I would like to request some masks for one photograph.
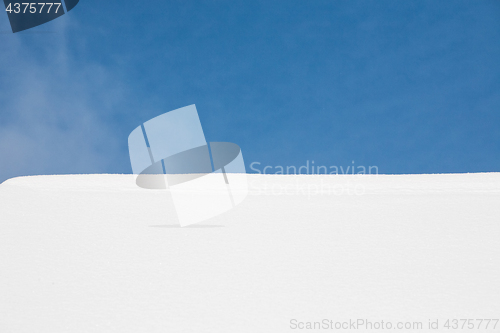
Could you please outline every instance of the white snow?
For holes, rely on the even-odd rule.
[[[291,319],[303,322],[327,320],[344,321],[360,319],[389,322],[421,321],[426,332],[429,320],[461,319],[500,318],[500,173],[481,174],[328,176],[248,175],[249,195],[235,209],[196,225],[180,229],[168,190],[147,190],[136,187],[133,175],[78,175],[23,177],[9,180],[0,185],[0,332],[253,332],[291,332]]]

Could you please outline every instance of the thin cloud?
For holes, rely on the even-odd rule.
[[[105,172],[116,160],[120,143],[104,119],[104,115],[108,116],[117,110],[124,94],[124,89],[118,85],[116,77],[103,66],[97,63],[77,63],[72,61],[71,52],[68,46],[68,20],[59,19],[52,28],[59,33],[44,35],[14,35],[4,36],[0,53],[0,182],[14,176],[59,173],[84,173]]]

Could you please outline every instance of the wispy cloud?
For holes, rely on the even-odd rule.
[[[53,34],[21,34],[0,36],[2,40],[0,53],[0,182],[15,176],[26,175],[60,173],[84,173],[105,172],[116,161],[121,139],[113,135],[113,131],[104,118],[115,113],[125,93],[114,74],[97,62],[78,62],[73,59],[69,45],[68,26],[72,21],[60,19],[52,25],[50,30],[58,31]]]

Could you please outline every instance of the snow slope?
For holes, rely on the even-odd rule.
[[[136,187],[133,175],[77,175],[12,178],[0,185],[0,332],[292,332],[291,319],[302,322],[327,320],[344,321],[360,319],[389,322],[423,322],[425,332],[430,319],[438,319],[441,326],[447,318],[500,318],[500,173],[485,174],[332,176],[307,176],[247,175],[250,186],[248,197],[235,209],[200,224],[184,228],[178,227],[174,208],[166,190],[147,190]]]

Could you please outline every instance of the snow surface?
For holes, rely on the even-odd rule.
[[[167,190],[147,190],[136,187],[133,175],[77,175],[12,178],[0,185],[0,332],[291,332],[290,321],[352,320],[421,321],[427,326],[428,319],[499,318],[500,309],[500,173],[487,174],[326,176],[247,175],[250,186],[247,198],[233,210],[196,225],[180,228]]]

